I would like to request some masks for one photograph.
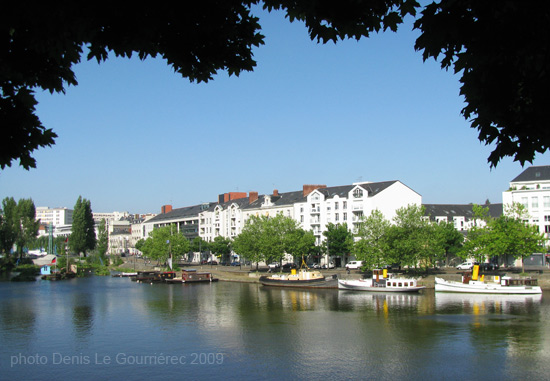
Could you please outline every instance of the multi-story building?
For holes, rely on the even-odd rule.
[[[486,222],[475,218],[473,208],[473,204],[423,204],[426,218],[434,222],[448,222],[453,223],[455,228],[459,231],[465,232],[469,230],[474,226],[484,226]],[[481,206],[488,209],[489,216],[495,218],[501,216],[503,212],[503,204],[487,204]]]
[[[545,234],[547,239],[550,239],[550,166],[531,166],[525,170],[510,182],[510,187],[507,191],[503,192],[503,203],[505,208],[513,203],[520,203],[526,208],[529,214],[528,222],[534,225],[538,226],[540,232]]]
[[[49,231],[47,227],[51,225],[53,228],[52,232],[54,237],[61,235],[67,237],[70,233],[71,227],[73,220],[73,210],[65,207],[52,208],[46,207],[37,207],[36,209],[35,220],[40,221],[39,236],[48,235]]]

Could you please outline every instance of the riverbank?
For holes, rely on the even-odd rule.
[[[253,283],[259,283],[259,277],[268,274],[266,267],[260,267],[257,272],[255,266],[215,266],[207,265],[187,264],[182,268],[190,268],[199,271],[207,271],[212,273],[214,277],[221,281]],[[440,277],[449,280],[461,281],[462,272],[452,268],[434,271],[430,271],[428,274],[422,273],[413,276],[420,279],[418,283],[432,290],[435,286],[435,277]],[[366,275],[356,270],[351,270],[348,275],[347,269],[337,268],[328,270],[320,270],[323,274],[330,275],[336,274],[340,279],[359,279]],[[537,279],[539,284],[543,290],[550,290],[550,271],[546,270],[541,273],[537,272],[532,272],[527,275]],[[137,270],[152,270],[156,267],[152,264],[143,263],[139,261],[134,263],[129,260],[120,267],[133,268]],[[502,275],[508,275],[519,278],[520,274],[513,271],[508,272],[500,271],[496,274]]]

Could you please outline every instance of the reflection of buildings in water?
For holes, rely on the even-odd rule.
[[[484,294],[471,294],[449,293],[436,293],[435,300],[436,311],[448,308],[462,307],[464,313],[471,313],[475,315],[493,313],[509,313],[512,309],[517,308],[523,309],[533,305],[540,304],[542,298],[542,294],[526,295],[506,295]]]

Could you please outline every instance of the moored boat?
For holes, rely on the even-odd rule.
[[[371,279],[354,279],[352,280],[338,279],[338,288],[342,290],[367,291],[368,292],[418,292],[426,287],[424,286],[419,286],[416,279],[412,278],[404,278],[396,277],[392,274],[385,273],[381,270],[374,270],[373,275]]]
[[[302,269],[296,272],[293,268],[291,274],[275,274],[268,276],[261,276],[258,281],[264,286],[287,287],[312,288],[317,288],[336,289],[338,285],[337,275],[328,276],[324,276],[321,272]]]
[[[181,277],[175,277],[170,279],[166,279],[166,283],[189,283],[210,282],[214,282],[219,280],[213,277],[212,273],[206,272],[198,272],[193,269],[188,269],[186,270],[182,270]]]
[[[542,290],[538,283],[537,279],[529,278],[513,278],[506,276],[501,277],[495,276],[487,281],[483,280],[473,280],[468,276],[463,276],[463,282],[446,280],[438,277],[435,278],[435,292],[442,292],[467,293],[498,294],[542,294]]]

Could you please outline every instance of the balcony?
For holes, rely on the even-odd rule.
[[[313,214],[319,214],[321,210],[321,208],[319,207],[314,207],[316,208],[311,208],[310,213]]]

